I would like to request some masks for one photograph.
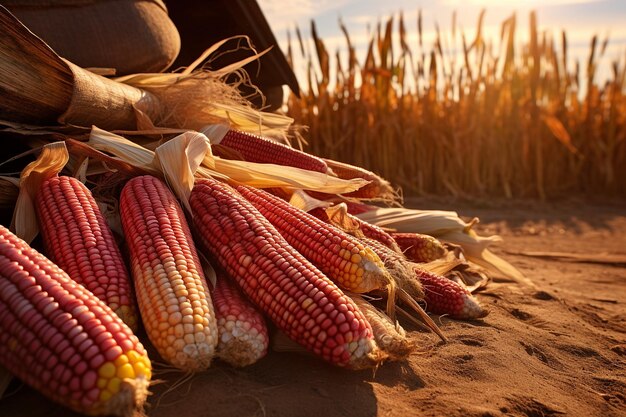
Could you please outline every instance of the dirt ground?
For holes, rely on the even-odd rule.
[[[454,209],[463,217],[479,216],[481,222],[477,229],[482,234],[500,234],[505,241],[493,251],[509,260],[536,285],[532,288],[496,279],[477,297],[491,312],[486,318],[468,323],[435,317],[450,340],[446,345],[435,337],[407,325],[411,337],[421,348],[405,362],[385,364],[376,371],[353,372],[335,368],[317,359],[293,353],[272,353],[255,365],[238,371],[218,362],[208,371],[187,380],[177,373],[157,372],[163,383],[153,386],[147,413],[151,417],[198,416],[424,416],[626,416],[626,203],[591,204],[574,201],[556,204],[525,202],[469,202],[416,200],[410,204],[420,208]],[[0,401],[0,416],[68,416],[72,414],[19,383],[13,381],[8,396]],[[547,252],[573,253],[583,259],[556,259],[522,255],[521,252]]]

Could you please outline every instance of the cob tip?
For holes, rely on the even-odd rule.
[[[390,356],[378,347],[374,339],[367,339],[363,338],[356,343],[352,342],[350,348],[354,344],[354,350],[352,351],[353,357],[347,365],[347,368],[354,370],[375,369],[383,363]]]
[[[476,298],[470,293],[465,293],[461,295],[462,307],[460,311],[459,316],[467,319],[476,319],[486,317],[489,313],[488,309],[483,308]]]
[[[123,417],[142,417],[146,415],[143,411],[143,406],[149,394],[148,388],[150,384],[149,379],[142,376],[132,379],[128,378],[123,380],[120,384],[119,392],[114,395],[104,404],[102,409],[97,414],[118,416]]]

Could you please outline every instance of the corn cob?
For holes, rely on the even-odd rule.
[[[415,273],[421,282],[423,286],[425,293],[426,310],[436,314],[445,314],[456,319],[474,319],[486,316],[489,313],[482,307],[478,301],[468,290],[457,283],[439,275],[430,272],[423,269],[418,266],[414,266]]]
[[[182,209],[165,184],[155,177],[142,176],[133,178],[125,185],[120,198],[120,212],[123,227],[129,249],[139,308],[148,337],[164,359],[181,370],[195,372],[207,369],[215,352],[218,338],[216,321],[208,286]]]
[[[233,366],[240,367],[251,365],[266,355],[269,341],[268,330],[263,316],[240,292],[229,280],[226,276],[218,275],[216,285],[212,293],[218,329],[219,339],[217,350],[218,357]]]
[[[397,322],[394,324],[391,319],[357,294],[348,294],[363,313],[366,318],[372,327],[375,339],[378,346],[384,352],[388,354],[390,359],[395,360],[402,360],[409,356],[414,349],[414,344],[409,341],[403,328]]]
[[[440,258],[445,255],[446,250],[439,240],[429,235],[414,233],[393,233],[391,235],[408,259],[414,262],[421,263],[430,262]]]
[[[237,191],[258,209],[290,244],[343,289],[357,293],[364,293],[392,286],[392,280],[379,257],[371,250],[356,239],[337,228],[324,222],[278,198],[258,189],[246,186],[238,186]]]
[[[335,173],[338,178],[345,179],[363,178],[371,182],[355,191],[345,194],[345,196],[366,199],[379,199],[395,201],[400,199],[398,192],[396,192],[388,181],[376,174],[363,168],[340,162],[327,159],[323,159],[330,170]]]
[[[109,306],[131,329],[136,330],[138,323],[128,272],[112,233],[90,191],[76,178],[64,176],[50,178],[43,182],[36,196],[36,207],[45,250],[50,259],[62,269],[73,279],[85,287]]]
[[[344,211],[338,216],[342,218],[330,218],[326,210],[326,209],[320,207],[309,211],[310,214],[323,221],[332,224],[357,237],[366,237],[378,241],[386,246],[396,252],[401,252],[400,248],[391,235],[378,226],[368,223]],[[342,226],[346,225],[346,223],[349,223],[348,228]]]
[[[248,297],[284,332],[292,339],[332,364],[356,369],[375,366],[382,358],[382,353],[376,348],[371,327],[353,302],[343,294],[337,286],[293,248],[287,242],[257,209],[229,186],[211,179],[199,179],[191,192],[190,202],[195,224],[203,244]]]
[[[0,364],[25,382],[53,400],[76,411],[92,415],[112,415],[125,416],[142,407],[147,395],[147,389],[151,375],[151,364],[141,343],[128,327],[105,303],[72,279],[63,270],[0,225]]]
[[[234,130],[229,130],[219,143],[219,145],[230,148],[240,153],[246,161],[260,163],[268,163],[299,168],[323,173],[327,173],[328,169],[327,165],[322,159],[290,147],[284,144],[278,143],[266,138],[248,133]]]

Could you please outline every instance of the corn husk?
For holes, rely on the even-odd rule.
[[[474,219],[469,224],[462,220],[456,213],[451,211],[419,210],[400,208],[378,208],[356,216],[367,222],[383,227],[389,228],[402,232],[411,232],[431,235],[443,241],[460,245],[467,259],[472,262],[481,266],[492,273],[526,285],[534,286],[535,285],[512,265],[489,250],[489,246],[503,240],[498,236],[480,237],[472,230],[472,226],[477,223],[478,219]]]
[[[57,118],[67,107],[70,101],[72,92],[72,76],[67,66],[49,46],[29,30],[14,16],[7,9],[0,5],[0,68],[0,89],[2,97],[2,104],[0,108],[0,119],[26,123],[47,123],[54,122]],[[45,89],[41,84],[45,79]]]
[[[11,177],[5,176],[0,176],[0,207],[13,207],[15,204],[18,197],[19,191],[19,179]]]
[[[247,57],[222,68],[209,70],[202,68],[203,63],[210,62],[211,56],[217,53],[230,42],[246,42],[251,45],[249,37],[240,35],[225,39],[211,46],[193,63],[180,73],[135,74],[117,78],[118,82],[135,87],[152,94],[157,97],[161,103],[161,112],[156,116],[159,126],[201,131],[204,126],[219,123],[230,125],[236,129],[260,135],[284,138],[293,122],[292,118],[278,114],[259,111],[252,108],[250,102],[240,95],[238,88],[241,84],[251,85],[243,67],[267,53],[271,48],[258,52],[251,47],[252,54]],[[239,80],[229,85],[224,82],[225,78],[233,75]]]
[[[112,129],[133,129],[138,127],[138,118],[145,117],[156,119],[161,110],[161,103],[153,94],[124,84],[118,83],[96,74],[92,73],[73,64],[69,61],[65,61],[73,77],[73,89],[70,103],[65,111],[58,119],[58,123],[85,126],[96,125]]]
[[[153,118],[161,113],[160,102],[150,93],[122,83],[118,83],[79,67],[59,57],[48,45],[35,35],[6,9],[0,5],[0,28],[3,35],[0,42],[0,89],[5,92],[0,110],[0,119],[37,125],[58,123],[82,126],[89,126],[94,123],[107,128],[136,128],[137,124],[136,110],[139,110]],[[42,89],[42,80],[46,85]]]
[[[184,204],[193,186],[193,178],[197,176],[201,178],[215,177],[257,187],[288,187],[329,190],[329,192],[342,192],[346,190],[356,190],[366,182],[359,180],[341,180],[321,173],[277,165],[225,160],[211,154],[209,141],[203,134],[196,132],[186,132],[164,143],[154,152],[118,135],[94,127],[87,144],[100,151],[107,152],[122,161],[160,177],[164,174],[169,184]]]
[[[290,204],[302,210],[307,212],[312,210],[316,208],[324,208],[326,209],[331,207],[333,203],[331,202],[317,199],[311,196],[302,190],[293,190],[292,195],[290,199]]]
[[[42,183],[46,180],[54,176],[59,174],[69,160],[69,154],[64,142],[54,142],[43,147],[38,158],[27,166],[22,172],[20,179],[20,189],[10,229],[19,237],[28,243],[32,242],[39,232],[38,223],[34,203],[36,195]]]
[[[445,256],[428,263],[419,264],[421,268],[445,277],[454,281],[463,286],[470,292],[475,292],[486,287],[490,280],[482,267],[469,263],[466,259],[460,246],[447,243],[447,252]]]
[[[6,9],[0,5],[0,31],[4,34],[0,40],[0,89],[3,93],[3,101],[0,107],[0,120],[55,129],[54,123],[87,127],[93,125],[109,130],[149,130],[170,129],[197,130],[210,123],[228,123],[241,130],[268,135],[285,137],[293,118],[254,110],[238,89],[239,84],[249,83],[243,67],[268,52],[253,53],[248,57],[218,70],[210,71],[200,68],[200,64],[208,59],[229,41],[248,38],[235,37],[219,42],[211,47],[190,67],[181,73],[155,74],[137,74],[113,80],[79,67],[57,55],[48,45],[35,35]],[[225,83],[225,77],[237,75],[240,80],[232,85]],[[38,134],[37,129],[24,129],[25,133]],[[46,88],[41,88],[43,80]]]

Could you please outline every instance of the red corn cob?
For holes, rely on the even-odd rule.
[[[216,320],[209,290],[184,213],[173,194],[161,180],[151,176],[140,176],[132,179],[125,185],[120,198],[120,214],[130,253],[132,269],[139,306],[147,335],[159,353],[165,360],[184,371],[197,372],[208,368],[214,355],[218,339]]]
[[[446,250],[439,240],[431,236],[417,233],[393,233],[391,234],[406,257],[413,262],[422,263],[430,262],[440,258],[445,255]]]
[[[333,226],[326,223],[278,198],[258,189],[246,186],[238,186],[236,190],[259,210],[290,244],[343,289],[358,293],[364,293],[388,287],[391,283],[391,279],[379,257],[354,237]]]
[[[436,314],[445,314],[456,319],[474,319],[486,316],[488,312],[484,310],[478,301],[468,290],[457,283],[439,275],[427,271],[415,265],[414,269],[417,276],[421,282],[425,292],[426,310]]]
[[[229,130],[226,135],[222,138],[219,144],[237,151],[244,157],[246,161],[260,163],[268,163],[299,168],[324,173],[328,171],[327,164],[321,159],[317,157],[265,138],[248,133],[234,130]]]
[[[73,280],[62,270],[5,228],[0,225],[0,364],[25,382],[53,400],[76,411],[92,415],[109,415],[128,416],[145,402],[151,371],[151,364],[141,343],[128,327],[106,304]]]
[[[134,330],[137,326],[137,317],[128,273],[113,235],[90,191],[77,178],[61,176],[44,181],[36,197],[36,206],[45,249],[48,256],[73,279],[85,287],[104,302]]]
[[[266,355],[269,341],[268,330],[264,319],[262,315],[225,276],[218,274],[216,285],[212,293],[218,329],[219,339],[217,349],[218,357],[233,366],[240,367],[251,365]]]
[[[381,353],[375,346],[371,327],[353,302],[341,292],[338,287],[286,242],[274,227],[247,201],[229,186],[211,179],[199,179],[191,192],[190,203],[201,241],[247,296],[283,331],[293,340],[335,365],[356,368],[373,367],[381,360]]]

